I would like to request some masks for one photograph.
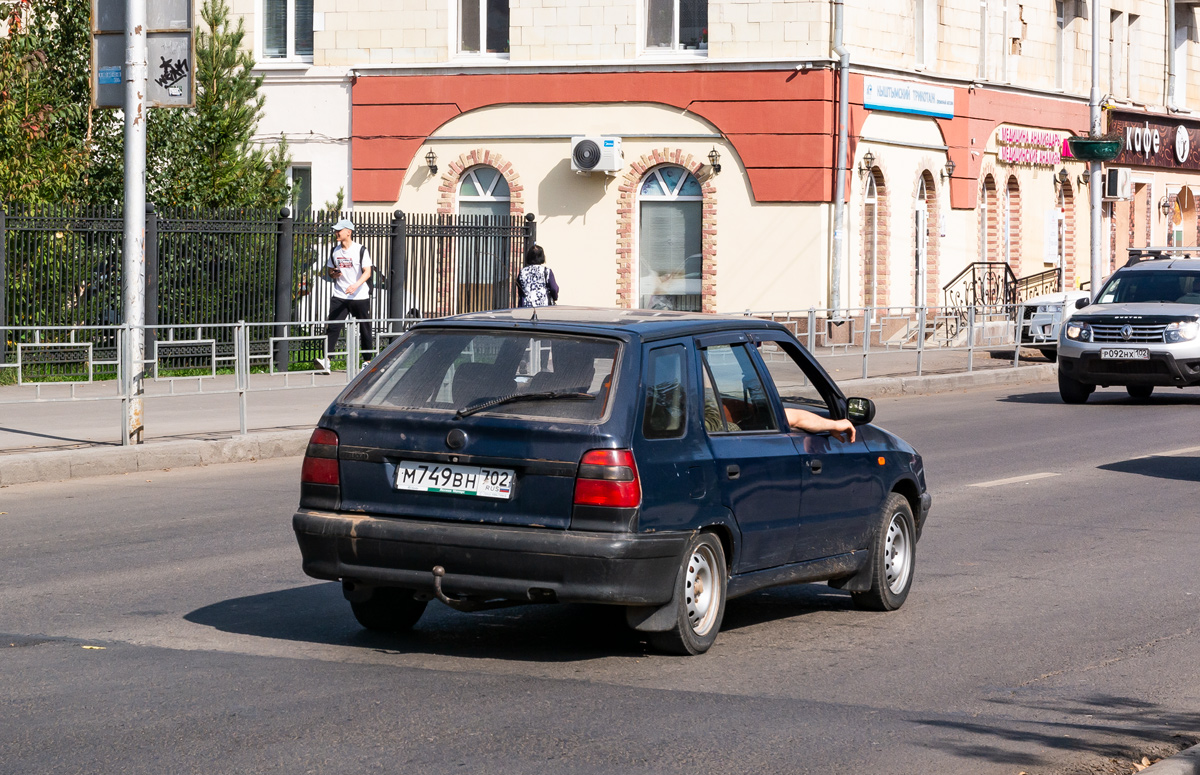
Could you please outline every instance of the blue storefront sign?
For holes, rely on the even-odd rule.
[[[870,109],[949,118],[954,117],[954,89],[910,82],[870,77],[864,77],[863,106]]]

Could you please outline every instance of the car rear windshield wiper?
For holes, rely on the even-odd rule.
[[[579,400],[594,400],[596,396],[588,393],[571,391],[546,391],[542,392],[522,393],[513,394],[488,400],[482,403],[468,406],[458,410],[455,415],[456,420],[479,412],[503,404],[526,400],[551,400],[556,399]]]

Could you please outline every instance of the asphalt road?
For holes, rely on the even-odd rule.
[[[859,612],[844,594],[819,584],[767,591],[730,603],[719,640],[709,654],[692,659],[656,655],[625,628],[614,610],[576,606],[522,607],[466,616],[433,603],[411,637],[388,640],[359,630],[337,586],[303,577],[289,522],[297,498],[298,458],[0,488],[0,774],[13,773],[863,773],[980,774],[1131,772],[1130,759],[1171,753],[1200,739],[1200,579],[1197,575],[1200,394],[1172,391],[1139,406],[1118,390],[1100,390],[1085,406],[1064,406],[1050,385],[880,400],[877,422],[909,439],[924,455],[935,504],[918,555],[915,586],[903,610],[887,614]]]

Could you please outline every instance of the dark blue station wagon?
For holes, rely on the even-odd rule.
[[[848,398],[784,326],[753,318],[671,312],[552,307],[474,314],[419,323],[386,351],[331,404],[313,433],[303,465],[300,507],[292,520],[307,575],[339,581],[357,619],[367,629],[395,633],[412,628],[432,598],[463,611],[516,603],[583,602],[625,606],[627,623],[664,651],[698,655],[717,638],[727,600],[773,585],[827,581],[865,609],[894,610],[904,603],[913,579],[915,551],[930,505],[921,458],[909,444],[870,423],[876,410],[870,399]],[[788,426],[795,415],[856,432],[808,432]]]

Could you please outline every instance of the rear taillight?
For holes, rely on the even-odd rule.
[[[324,428],[317,428],[311,436],[302,465],[301,479],[302,483],[333,485],[339,485],[338,449],[339,439],[335,432]]]
[[[631,449],[615,450],[592,450],[585,453],[582,457],[575,485],[574,504],[581,505],[632,508],[639,507],[642,493],[636,465]]]

